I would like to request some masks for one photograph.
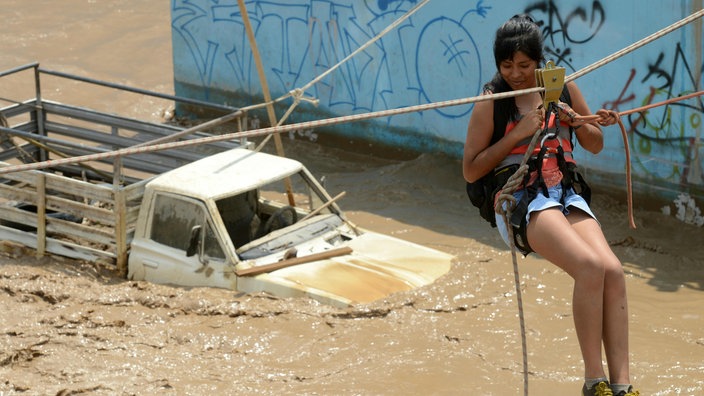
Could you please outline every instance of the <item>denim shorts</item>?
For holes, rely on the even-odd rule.
[[[530,223],[530,213],[539,211],[558,206],[565,216],[569,214],[569,208],[574,207],[583,211],[591,217],[598,221],[586,201],[571,188],[566,192],[564,200],[565,204],[563,206],[560,202],[560,198],[563,190],[561,184],[557,184],[556,186],[548,188],[549,197],[545,197],[541,189],[533,200],[528,206],[528,210],[526,216],[527,223]],[[510,247],[508,239],[508,232],[502,216],[496,213],[496,223],[500,234],[505,243]],[[524,196],[525,190],[521,189],[513,194],[517,203]]]

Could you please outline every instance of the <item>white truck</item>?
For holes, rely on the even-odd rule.
[[[281,297],[307,296],[327,304],[343,306],[374,301],[393,293],[427,285],[449,271],[453,256],[439,251],[362,229],[349,222],[333,199],[300,162],[251,150],[245,141],[119,157],[109,160],[35,170],[0,173],[0,240],[32,248],[40,255],[48,253],[107,263],[129,279],[185,286],[212,286],[247,292],[267,292]],[[40,99],[39,91],[35,97],[0,109],[4,125],[0,125],[0,168],[16,164],[116,150],[175,134],[183,128],[131,119]],[[34,69],[36,76],[47,73],[92,84],[109,84],[41,69],[35,64],[4,73]],[[204,136],[202,131],[188,137]]]

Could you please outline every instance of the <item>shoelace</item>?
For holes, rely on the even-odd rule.
[[[595,393],[594,392],[595,396],[614,396],[612,391],[608,385],[608,384],[604,382],[601,382],[596,385],[594,389]]]

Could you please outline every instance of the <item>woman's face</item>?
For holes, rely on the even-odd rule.
[[[537,68],[537,61],[530,58],[524,53],[520,51],[514,52],[513,59],[506,59],[499,64],[499,71],[504,80],[508,83],[512,90],[516,90],[532,88],[536,87],[535,72]]]

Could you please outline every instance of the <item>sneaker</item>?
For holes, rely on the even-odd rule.
[[[631,385],[626,393],[626,391],[622,391],[616,394],[613,395],[615,396],[639,396],[640,394],[638,390],[634,391],[632,386]]]
[[[609,386],[610,383],[602,381],[590,388],[586,388],[586,384],[583,385],[582,394],[584,396],[614,396],[614,395]]]

